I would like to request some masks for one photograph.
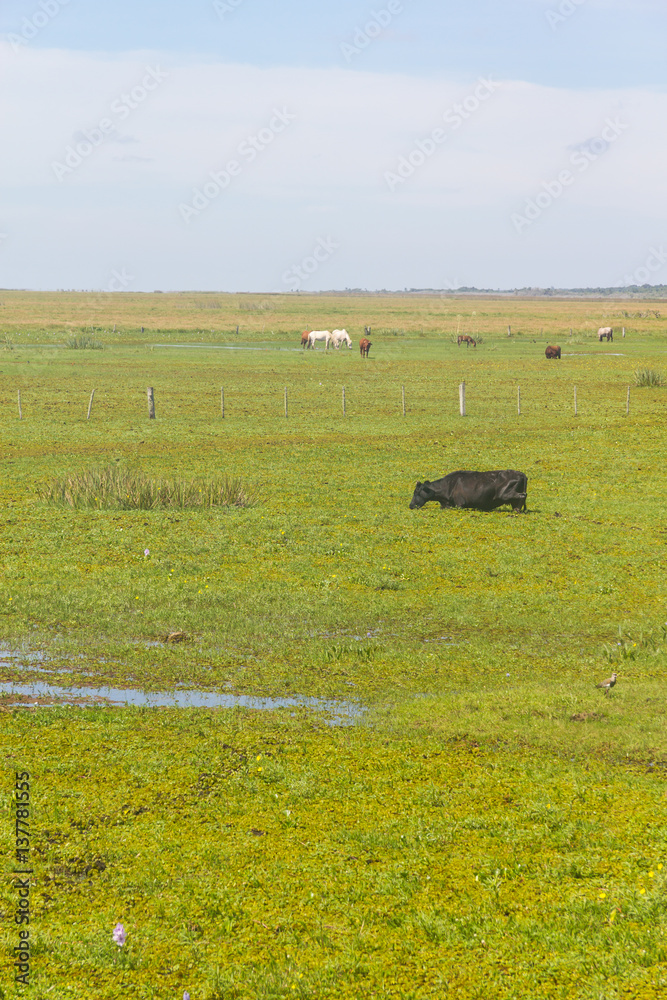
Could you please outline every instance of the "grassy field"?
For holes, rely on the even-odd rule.
[[[324,717],[296,709],[276,712],[61,708],[4,714],[3,837],[9,850],[13,770],[31,771],[34,797],[34,995],[40,997],[241,997],[658,997],[667,983],[663,886],[666,741],[664,685],[667,642],[665,419],[667,388],[632,388],[626,417],[627,388],[639,367],[667,372],[667,328],[654,303],[381,296],[59,295],[2,292],[0,425],[5,446],[0,498],[4,573],[0,595],[0,683],[44,681],[153,690],[188,689],[273,697],[306,696],[355,702],[366,710],[355,728],[331,728]],[[260,498],[247,509],[163,510],[71,509],[39,498],[55,477],[109,467],[154,477],[237,478]],[[528,475],[528,514],[408,510],[415,482],[460,468],[517,468]],[[355,350],[301,352],[301,330],[342,326],[351,333]],[[11,885],[3,888],[2,946],[7,958],[16,942]],[[93,335],[103,350],[73,350],[65,344],[75,335]],[[366,324],[373,327],[371,357],[364,362],[355,346]],[[620,679],[608,699],[593,686],[613,669]],[[129,931],[125,949],[112,944],[111,929],[120,920]],[[598,345],[594,333],[600,325],[614,325],[615,343]],[[155,388],[157,420],[147,419],[146,387]],[[476,350],[456,347],[458,331],[478,338]],[[466,381],[467,417],[458,414],[458,384]],[[547,343],[561,344],[562,361],[545,361]],[[176,629],[187,633],[185,643],[163,642]]]

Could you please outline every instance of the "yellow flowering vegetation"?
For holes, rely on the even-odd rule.
[[[92,998],[192,996],[198,998],[313,997],[659,997],[667,985],[667,918],[662,863],[667,804],[664,777],[615,764],[526,750],[520,754],[463,740],[327,726],[322,718],[284,712],[58,709],[4,717],[3,761],[30,771],[34,805],[32,916],[34,995]],[[15,929],[6,918],[2,933],[3,949],[11,950]],[[127,935],[122,950],[110,935],[120,921]],[[3,910],[11,913],[12,892],[4,881]]]
[[[152,998],[422,998],[658,998],[667,986],[664,894],[667,622],[665,425],[667,388],[633,385],[636,369],[664,370],[667,335],[657,303],[384,296],[34,295],[4,291],[0,413],[4,458],[0,492],[0,679],[2,844],[12,867],[12,788],[16,770],[32,774],[32,987],[34,1000]],[[408,508],[416,483],[459,469],[519,469],[528,475],[527,514]],[[65,707],[56,692],[67,685],[292,699],[278,711]],[[86,489],[109,481],[236,483],[253,505],[124,507],[94,492],[90,503],[63,504],[62,483]],[[348,328],[355,350],[300,350],[302,330]],[[10,970],[16,939],[13,883],[4,878],[0,935],[4,967]],[[347,726],[301,707],[305,697],[345,704]],[[372,328],[369,359],[355,348],[366,324]],[[93,337],[102,349],[68,349],[73,337]],[[17,995],[10,976],[0,981],[0,1000]],[[594,331],[613,325],[614,342],[599,344]],[[146,388],[154,388],[156,419],[148,420]],[[477,348],[457,347],[460,332],[475,336]],[[608,694],[595,686],[614,672],[618,680]],[[562,346],[561,360],[545,359],[546,344]],[[459,383],[465,382],[467,415],[459,416]]]

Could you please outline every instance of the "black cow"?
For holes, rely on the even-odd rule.
[[[523,473],[512,469],[486,472],[464,471],[453,472],[434,482],[417,483],[409,509],[420,508],[430,500],[440,502],[442,508],[469,508],[485,511],[490,511],[505,504],[510,504],[515,511],[526,509],[527,486],[527,476]]]

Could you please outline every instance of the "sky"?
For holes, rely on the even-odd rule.
[[[335,289],[586,287],[667,282],[666,73],[664,55],[666,0],[403,0],[270,3],[264,0],[5,0],[0,9],[0,125],[4,145],[0,166],[0,288],[124,291],[181,290],[301,292]]]

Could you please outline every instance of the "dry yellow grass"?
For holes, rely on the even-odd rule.
[[[485,335],[505,336],[509,324],[515,336],[544,336],[550,339],[565,337],[571,329],[576,333],[593,335],[601,325],[626,326],[629,331],[645,334],[664,329],[665,322],[651,314],[662,307],[659,302],[574,299],[500,297],[462,298],[436,294],[349,294],[345,295],[181,293],[144,294],[136,293],[42,293],[7,291],[0,293],[0,329],[11,337],[19,333],[33,337],[38,334],[57,340],[61,333],[94,329],[107,332],[106,341],[149,340],[159,333],[173,338],[182,333],[201,333],[200,340],[210,339],[212,335],[234,335],[238,324],[240,338],[254,338],[344,325],[360,337],[366,324],[377,330],[409,335],[469,333],[474,336]]]

